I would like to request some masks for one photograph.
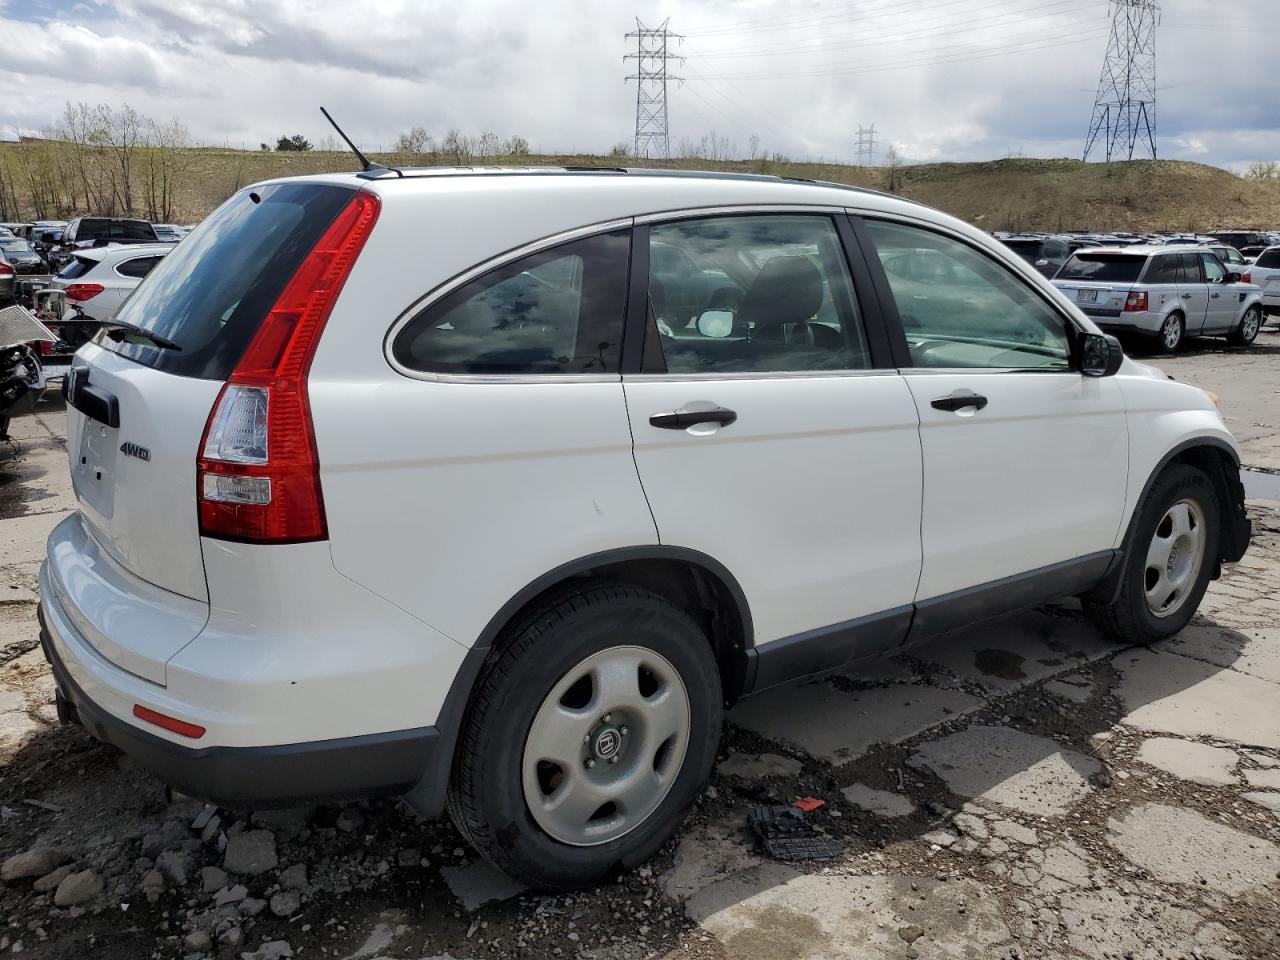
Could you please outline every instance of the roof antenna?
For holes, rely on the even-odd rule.
[[[387,170],[383,165],[371,162],[365,156],[342,130],[326,109],[322,105],[320,109],[324,116],[350,148],[362,165],[362,171],[367,172],[371,170]]]

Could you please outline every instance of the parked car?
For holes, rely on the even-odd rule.
[[[1248,268],[1251,281],[1262,289],[1262,308],[1267,315],[1280,315],[1280,244],[1263,250],[1252,265]]]
[[[163,242],[179,242],[185,234],[184,228],[171,224],[156,223],[152,225],[158,239]]]
[[[1245,259],[1247,263],[1252,264],[1256,259],[1264,250],[1268,249],[1268,245],[1250,245],[1240,249],[1240,252]]]
[[[4,257],[3,253],[0,253],[0,305],[8,304],[15,298],[15,268]]]
[[[123,244],[154,243],[159,240],[152,224],[144,220],[128,218],[82,217],[70,220],[64,230],[63,243],[65,247],[80,249],[86,247],[103,246],[109,243]]]
[[[0,238],[0,255],[14,268],[14,272],[17,276],[45,274],[47,268],[43,259],[26,239],[14,238]]]
[[[1267,243],[1266,235],[1258,231],[1242,230],[1211,231],[1208,236],[1218,243],[1228,245],[1240,250],[1247,246]]]
[[[1229,271],[1243,274],[1248,268],[1250,262],[1236,248],[1223,244],[1206,244],[1206,248],[1212,251]]]
[[[1068,239],[1060,237],[1046,237],[1015,235],[1002,240],[1005,245],[1047,277],[1052,277],[1072,253]]]
[[[1249,345],[1254,341],[1262,322],[1262,289],[1244,281],[1241,274],[1229,271],[1213,252],[1205,248],[1185,246],[1149,246],[1078,251],[1064,266],[1053,282],[1104,330],[1146,334],[1163,353],[1177,352],[1186,336],[1224,336],[1235,345]]]
[[[657,851],[701,794],[717,753],[723,709],[741,697],[1057,596],[1077,594],[1106,634],[1127,643],[1151,643],[1183,628],[1224,561],[1239,560],[1250,542],[1236,447],[1209,394],[1135,362],[1028,263],[974,227],[898,197],[832,185],[669,171],[465,170],[315,176],[271,181],[238,192],[160,263],[115,317],[119,326],[82,347],[66,380],[68,448],[78,510],[53,528],[40,577],[42,643],[56,678],[59,714],[125,751],[186,794],[237,806],[399,793],[427,816],[448,808],[469,842],[510,875],[544,890],[588,885]],[[702,310],[693,338],[660,334],[652,249],[676,247],[692,282],[713,263],[744,290],[739,301]]]

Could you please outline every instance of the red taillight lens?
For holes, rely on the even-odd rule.
[[[377,196],[359,191],[332,223],[295,272],[263,322],[219,396],[206,424],[197,465],[197,494],[201,534],[206,536],[255,543],[295,543],[328,538],[306,382],[315,348],[333,306],[381,210]]]
[[[1241,283],[1247,284],[1251,284],[1252,282],[1251,272],[1244,272],[1241,276]]]
[[[103,292],[104,288],[101,284],[91,283],[72,283],[66,289],[66,298],[77,301],[86,301],[94,297]]]
[[[42,356],[50,356],[53,352],[53,343],[43,340],[39,342],[39,351]],[[51,325],[46,325],[48,331],[56,337],[60,336],[60,332],[58,327]]]
[[[1148,294],[1145,290],[1140,292],[1132,292],[1127,295],[1124,311],[1144,311],[1148,310]]]
[[[13,267],[6,261],[0,259],[0,275],[14,275],[15,272]]]

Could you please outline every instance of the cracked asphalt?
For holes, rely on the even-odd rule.
[[[244,957],[425,958],[787,958],[1007,958],[1260,960],[1280,956],[1280,504],[1264,473],[1248,489],[1275,497],[1250,500],[1256,535],[1250,553],[1212,585],[1197,618],[1183,634],[1150,648],[1117,648],[1091,630],[1072,601],[1051,605],[817,681],[748,700],[730,713],[714,779],[679,836],[651,862],[594,891],[552,898],[528,893],[474,857],[448,823],[420,823],[394,801],[266,812],[218,810],[166,794],[154,779],[77,729],[55,725],[51,678],[36,646],[35,577],[46,534],[71,507],[60,402],[53,397],[13,427],[18,446],[0,446],[0,952],[38,958]],[[1251,467],[1280,472],[1280,336],[1272,322],[1249,352],[1196,341],[1186,355],[1152,360],[1176,377],[1216,391]],[[824,802],[810,820],[841,851],[833,861],[783,864],[760,856],[745,825],[751,807],[809,796]]]

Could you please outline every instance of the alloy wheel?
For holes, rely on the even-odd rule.
[[[1242,340],[1246,343],[1252,342],[1256,337],[1259,331],[1260,325],[1260,312],[1255,308],[1250,308],[1242,318],[1240,333]]]
[[[534,718],[526,739],[522,762],[522,780],[526,805],[537,824],[554,839],[575,846],[592,846],[616,840],[636,828],[657,809],[677,779],[688,746],[691,712],[687,690],[678,672],[666,658],[641,646],[617,646],[594,653],[569,670],[550,691]]]
[[[1180,610],[1190,595],[1199,575],[1204,559],[1206,527],[1201,507],[1193,500],[1182,498],[1169,507],[1157,525],[1149,545],[1144,573],[1144,588],[1149,611],[1157,618],[1168,617]]]
[[[1182,337],[1181,321],[1177,315],[1171,315],[1166,320],[1162,328],[1162,341],[1166,350],[1175,350],[1180,344]]]

